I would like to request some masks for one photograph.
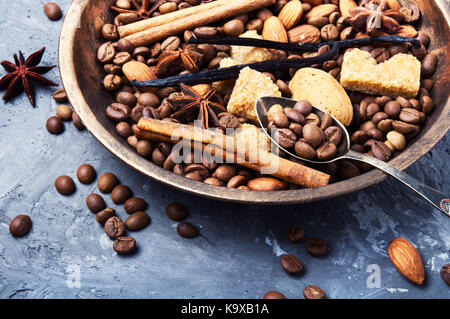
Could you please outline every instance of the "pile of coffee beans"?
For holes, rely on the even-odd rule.
[[[207,38],[222,36],[238,36],[249,30],[254,30],[260,34],[267,19],[278,14],[289,1],[277,0],[275,5],[237,16],[220,22],[186,31],[180,36],[171,36],[161,41],[145,47],[134,47],[130,41],[119,38],[117,27],[141,20],[136,13],[118,13],[112,21],[105,22],[100,34],[106,42],[98,49],[97,59],[103,66],[106,74],[103,82],[106,90],[114,93],[116,102],[105,106],[107,115],[116,125],[117,134],[126,140],[142,156],[173,173],[214,186],[224,186],[249,190],[246,184],[256,173],[235,174],[233,179],[221,179],[214,176],[217,165],[209,163],[193,163],[189,157],[181,163],[174,164],[170,159],[171,145],[140,140],[133,134],[133,126],[142,116],[179,122],[170,117],[176,110],[166,100],[180,95],[179,87],[168,87],[147,91],[132,87],[122,71],[123,64],[133,60],[145,63],[154,71],[163,54],[185,48],[190,37]],[[418,50],[408,44],[383,44],[362,46],[379,64],[397,53],[412,54],[422,62],[422,80],[419,94],[413,99],[398,98],[394,99],[384,96],[375,96],[354,92],[348,92],[354,108],[354,116],[349,131],[352,137],[351,146],[353,150],[387,161],[407,146],[409,141],[416,137],[434,106],[430,93],[433,87],[432,77],[436,68],[436,54],[426,52],[430,39],[426,32],[419,30],[416,37],[422,44]],[[338,9],[321,17],[309,17],[307,13],[322,3],[333,5],[336,1],[302,1],[303,15],[297,26],[307,25],[316,42],[347,39],[364,36],[352,27],[347,16],[342,16]],[[324,137],[318,146],[315,139],[307,143],[303,135],[303,124],[299,123],[295,113],[290,112],[289,125],[278,129],[284,143],[305,158],[324,159],[332,158],[335,153],[334,143]],[[201,55],[197,63],[200,70],[219,68],[222,59],[230,57],[231,47],[227,45],[200,44],[192,46]],[[372,168],[368,165],[346,160],[314,167],[331,175],[331,181],[352,178]],[[284,97],[292,97],[288,85],[290,80],[297,70],[291,69],[271,73],[265,72],[277,85]],[[183,1],[173,0],[162,5],[151,15],[153,17],[211,1]],[[311,66],[326,71],[338,80],[345,52],[341,52],[325,63]],[[328,51],[330,46],[323,46],[316,52],[299,53],[273,49],[274,58],[282,59],[314,56]],[[237,127],[244,121],[228,113],[219,115],[220,122],[217,128]],[[214,100],[223,105],[227,104],[231,91],[215,93]],[[128,0],[121,0],[114,4],[123,9],[133,9],[133,3]],[[323,133],[337,137],[339,133],[334,135],[334,127]],[[308,133],[315,134],[317,130],[308,124]],[[409,16],[412,28],[418,19]],[[234,167],[234,172],[242,171],[238,165],[227,165]],[[158,77],[173,75],[172,69]],[[182,123],[192,124],[191,118]],[[190,72],[181,68],[180,74]],[[289,185],[294,190],[297,185]]]
[[[268,111],[268,117],[269,121],[268,128],[274,138],[280,146],[289,151],[295,152],[299,157],[310,160],[327,161],[333,159],[337,154],[337,149],[343,138],[343,133],[340,127],[335,124],[331,116],[327,112],[320,116],[312,112],[314,107],[307,101],[298,101],[293,108],[284,108],[278,104],[273,105]]]
[[[78,115],[66,104],[59,104],[56,111],[56,116],[51,116],[46,122],[46,127],[49,133],[54,135],[58,135],[64,132],[64,122],[72,121],[75,127],[80,131],[85,129],[85,127]],[[56,102],[63,103],[68,101],[66,93],[64,89],[59,89],[52,94],[53,98]]]

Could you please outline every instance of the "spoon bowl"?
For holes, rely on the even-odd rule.
[[[374,157],[359,153],[350,149],[350,138],[346,127],[330,114],[333,120],[333,124],[341,129],[343,135],[343,139],[337,148],[337,155],[329,161],[323,161],[311,160],[300,157],[281,146],[279,142],[268,132],[268,111],[272,106],[278,104],[283,108],[293,108],[298,101],[292,99],[276,97],[260,97],[257,101],[255,105],[256,114],[260,125],[264,132],[279,149],[293,157],[302,161],[317,164],[325,164],[334,162],[345,159],[363,162],[371,165],[394,177],[412,189],[424,199],[430,203],[442,212],[448,217],[450,217],[450,210],[445,202],[449,197],[426,185],[389,164]],[[321,118],[325,112],[313,106],[312,112]]]

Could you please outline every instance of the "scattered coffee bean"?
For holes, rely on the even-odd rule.
[[[198,236],[199,234],[198,230],[195,226],[190,223],[186,222],[181,222],[177,227],[177,231],[180,236],[187,238],[194,238]]]
[[[77,170],[77,177],[80,182],[84,184],[89,184],[93,182],[96,178],[97,175],[95,169],[89,164],[81,164]]]
[[[132,197],[132,192],[128,186],[124,185],[118,185],[112,190],[111,197],[112,201],[116,204],[121,204],[125,203],[128,199]]]
[[[63,88],[56,91],[52,94],[53,99],[57,102],[63,103],[68,101],[67,94],[65,90]]]
[[[132,197],[125,201],[124,206],[125,211],[129,214],[132,214],[138,211],[145,211],[145,210],[147,207],[148,206],[144,199],[136,197]]]
[[[70,121],[72,118],[72,111],[70,107],[64,104],[62,104],[58,106],[56,112],[57,116],[63,120],[64,121]]]
[[[119,237],[114,241],[113,245],[113,249],[120,255],[128,255],[134,253],[137,249],[136,242],[134,238],[130,237]]]
[[[31,228],[32,223],[31,218],[27,215],[21,214],[12,219],[9,225],[9,230],[11,235],[15,237],[22,237],[26,235],[27,235]]]
[[[105,173],[99,177],[97,184],[98,188],[102,193],[106,194],[111,193],[115,186],[116,187],[119,183],[119,181],[115,174],[111,173]]]
[[[186,218],[187,216],[187,211],[186,207],[181,204],[177,202],[172,202],[174,203],[169,204],[166,209],[166,213],[169,218],[175,221],[180,221]]]
[[[288,231],[288,240],[294,243],[297,243],[301,241],[304,237],[304,230],[301,228],[297,226],[292,226]]]
[[[286,297],[281,293],[277,291],[268,291],[263,297],[263,299],[286,299]]]
[[[75,192],[76,188],[75,184],[72,178],[66,175],[62,175],[64,176],[60,176],[56,179],[54,184],[57,191],[61,194],[67,196],[72,194]]]
[[[289,274],[293,275],[298,274],[303,270],[303,266],[301,262],[298,258],[293,255],[289,254],[284,254],[281,258],[280,263],[283,269]]]
[[[104,228],[106,235],[112,239],[116,239],[124,234],[125,227],[124,224],[120,218],[116,216],[113,216],[106,221],[104,225]]]
[[[46,127],[49,133],[56,135],[61,134],[64,130],[64,125],[62,119],[56,116],[53,116],[49,118],[46,123]]]
[[[75,112],[72,112],[72,121],[77,130],[81,131],[85,129],[85,127],[83,123],[79,117]]]
[[[45,3],[44,7],[44,11],[49,20],[55,21],[58,20],[62,17],[62,13],[60,8],[57,4],[52,2],[47,2],[49,3]]]
[[[89,194],[86,199],[86,204],[91,212],[93,213],[97,213],[105,209],[106,208],[106,204],[103,198],[103,197],[98,194],[94,193]]]
[[[131,231],[136,231],[141,229],[145,227],[150,223],[150,219],[148,215],[145,212],[141,211],[137,211],[129,216],[125,221],[126,228]]]
[[[304,298],[307,299],[325,299],[325,294],[322,289],[317,286],[313,285],[308,285],[303,291]]]
[[[112,208],[107,208],[101,211],[96,214],[96,220],[99,224],[104,225],[108,219],[109,220],[111,217],[115,216],[115,210]]]
[[[449,285],[450,285],[450,264],[445,264],[441,269],[440,274],[442,279]]]
[[[309,238],[306,242],[306,249],[311,255],[316,257],[324,255],[327,251],[328,248],[326,243],[323,239],[317,238]]]

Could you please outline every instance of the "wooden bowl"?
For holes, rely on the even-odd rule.
[[[113,123],[105,116],[105,109],[113,100],[113,96],[102,87],[102,80],[105,75],[102,66],[96,62],[96,51],[102,42],[101,28],[104,21],[112,21],[113,12],[108,9],[113,0],[96,1],[92,0],[74,0],[66,14],[60,37],[59,58],[61,77],[71,103],[77,113],[93,136],[109,150],[127,164],[152,178],[181,190],[205,197],[234,202],[262,204],[290,204],[316,201],[357,191],[381,181],[387,176],[376,169],[356,177],[318,188],[270,192],[257,192],[211,186],[176,175],[139,156],[116,132]],[[409,143],[408,147],[389,162],[400,169],[405,169],[430,150],[448,131],[450,103],[449,99],[450,83],[450,47],[447,43],[450,32],[448,14],[450,6],[446,0],[436,0],[434,1],[418,1],[423,14],[422,18],[423,30],[427,32],[432,40],[429,49],[438,55],[438,67],[434,78],[435,82],[433,96],[436,107],[428,119],[419,136]]]

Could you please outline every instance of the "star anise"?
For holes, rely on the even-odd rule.
[[[195,46],[189,45],[183,49],[179,48],[178,50],[174,51],[165,51],[160,55],[158,63],[154,71],[157,77],[162,77],[172,75],[177,73],[184,68],[190,72],[196,72],[200,69],[198,65],[200,60],[203,55],[202,51]]]
[[[15,64],[8,61],[2,61],[1,64],[8,73],[0,79],[0,90],[6,89],[6,92],[2,98],[7,101],[25,91],[32,106],[35,106],[35,100],[34,91],[30,81],[35,81],[47,86],[58,86],[58,84],[47,79],[40,75],[48,72],[55,67],[55,65],[49,66],[38,66],[41,60],[45,50],[45,46],[42,49],[32,54],[26,60],[20,50],[18,57],[16,53],[13,55]]]
[[[202,95],[192,88],[182,83],[180,85],[181,91],[183,95],[170,99],[166,101],[177,111],[171,115],[171,117],[181,121],[188,121],[195,117],[195,113],[198,113],[198,119],[202,124],[202,128],[207,129],[211,126],[209,125],[216,126],[220,123],[217,114],[228,111],[225,107],[211,100],[215,93],[213,88],[204,95]]]
[[[156,11],[160,6],[166,2],[166,0],[163,0],[153,1],[155,3],[150,7],[150,3],[153,2],[149,0],[141,0],[143,1],[139,2],[136,0],[131,0],[132,3],[135,9],[128,9],[120,8],[116,6],[111,6],[110,8],[114,11],[120,13],[132,13],[136,14],[142,19],[147,19],[151,17],[152,13]]]
[[[404,16],[401,12],[391,9],[388,10],[388,5],[386,0],[383,0],[379,5],[373,1],[363,1],[361,5],[350,9],[350,13],[351,17],[349,23],[358,31],[364,32],[368,34],[373,34],[378,29],[390,34],[395,34],[400,28],[399,22],[403,21]]]

